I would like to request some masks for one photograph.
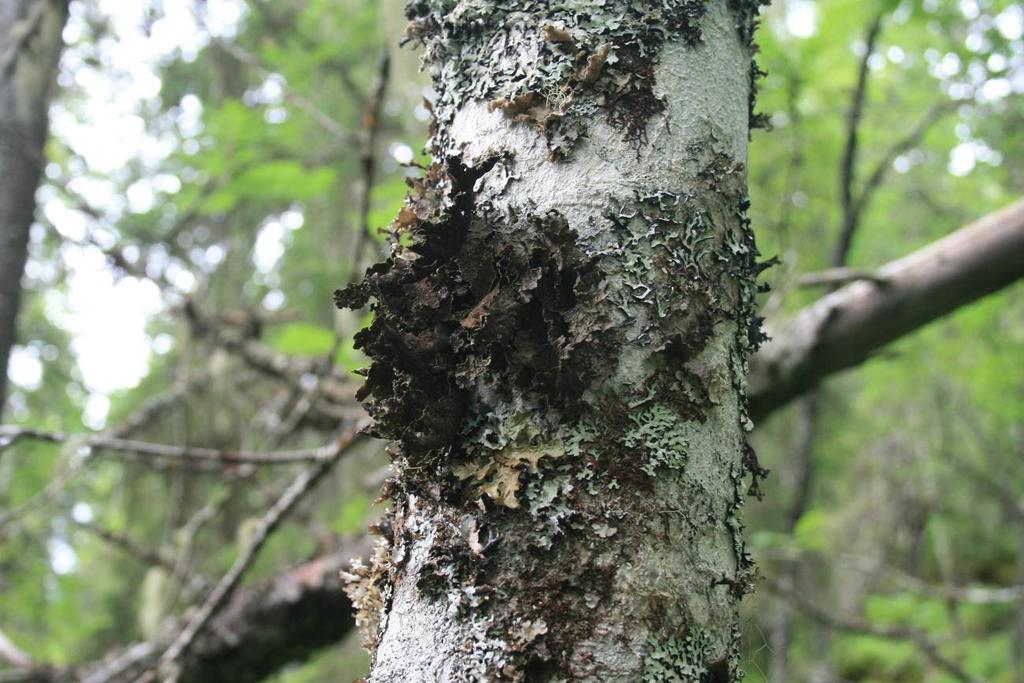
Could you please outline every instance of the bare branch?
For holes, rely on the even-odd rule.
[[[912,128],[908,131],[906,135],[890,146],[879,160],[863,186],[855,202],[855,209],[859,218],[863,212],[874,193],[878,188],[891,168],[893,163],[898,156],[918,145],[928,130],[948,112],[956,107],[959,103],[954,100],[946,100],[933,105]]]
[[[874,50],[881,27],[883,16],[880,12],[871,22],[866,35],[864,52],[859,66],[858,77],[851,99],[851,103],[847,118],[847,131],[846,140],[840,164],[840,199],[843,218],[840,234],[831,264],[836,267],[845,265],[859,216],[853,195],[858,147],[858,137],[866,93],[869,60]]]
[[[369,239],[369,214],[372,190],[375,182],[376,165],[375,160],[375,148],[380,126],[381,112],[390,72],[390,60],[386,49],[379,59],[377,76],[363,110],[363,117],[361,133],[360,163],[362,170],[362,176],[358,206],[358,227],[353,248],[350,281],[359,274],[364,249]]]
[[[200,447],[172,445],[122,439],[100,435],[74,435],[12,425],[0,425],[0,438],[15,439],[32,439],[55,443],[74,441],[85,447],[172,460],[194,460],[229,467],[243,464],[256,465],[284,465],[328,461],[335,457],[337,444],[333,443],[313,448],[260,452],[239,450],[233,451]]]
[[[897,626],[877,625],[857,620],[847,619],[827,612],[805,599],[803,595],[791,588],[764,576],[764,584],[773,592],[783,597],[796,606],[807,616],[818,623],[830,629],[888,639],[911,641],[925,657],[935,665],[950,674],[956,679],[965,683],[980,683],[979,679],[968,673],[957,663],[942,655],[937,644],[925,634],[915,629]]]
[[[298,476],[256,525],[252,536],[229,570],[218,583],[200,608],[185,625],[154,667],[138,679],[138,683],[143,683],[153,680],[158,671],[172,667],[189,650],[196,638],[206,627],[210,620],[233,593],[263,546],[285,517],[306,494],[331,470],[341,456],[356,440],[358,435],[368,422],[364,420],[355,424],[335,440],[325,458]],[[171,680],[176,680],[179,674],[175,673]]]
[[[355,137],[351,132],[344,129],[333,119],[325,113],[313,102],[287,85],[282,83],[282,92],[285,99],[306,114],[316,123],[340,142],[351,143]],[[257,57],[234,42],[213,38],[213,43],[240,62],[254,69],[265,79],[275,74],[266,68]]]
[[[913,253],[879,268],[876,274],[887,283],[883,286],[861,280],[827,295],[784,322],[766,326],[772,339],[751,358],[750,395],[751,416],[759,420],[836,372],[861,363],[885,345],[961,307],[1024,277],[1024,199],[1013,204],[982,218]]]
[[[884,280],[876,274],[864,270],[846,267],[835,267],[812,273],[803,274],[798,279],[797,284],[802,287],[816,287],[820,286],[833,287],[839,286],[862,280],[879,284],[884,284]]]
[[[170,571],[174,571],[174,563],[172,559],[153,549],[144,547],[125,535],[89,522],[80,521],[72,519],[75,525],[95,535],[104,541],[128,554],[147,565],[162,567]]]

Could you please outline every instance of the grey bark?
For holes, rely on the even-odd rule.
[[[752,578],[738,517],[747,473],[760,474],[746,444],[745,357],[752,345],[755,251],[746,217],[746,156],[751,94],[751,3],[730,2],[603,3],[491,2],[476,0],[446,11],[434,3],[411,3],[412,32],[428,46],[425,59],[438,92],[432,150],[435,161],[392,227],[409,233],[412,245],[370,270],[363,284],[338,293],[339,305],[357,306],[374,297],[375,321],[357,340],[374,361],[362,392],[379,436],[394,440],[396,476],[386,488],[393,505],[372,563],[355,571],[351,591],[374,655],[370,681],[569,680],[733,681],[739,677],[736,604]]]
[[[67,14],[67,0],[2,0],[0,4],[0,415],[5,402],[7,386],[7,366],[10,352],[16,337],[16,321],[21,299],[21,279],[26,259],[28,239],[35,208],[34,196],[44,164],[43,151],[48,122],[48,107],[62,45],[61,33]]]

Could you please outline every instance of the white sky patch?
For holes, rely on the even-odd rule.
[[[980,9],[976,0],[960,0],[960,8],[963,16],[969,19],[973,19],[977,18],[980,12]]]
[[[77,566],[77,556],[70,544],[64,539],[57,537],[52,537],[48,540],[47,545],[51,568],[57,575],[65,575],[74,571]]]
[[[164,355],[170,352],[174,346],[174,339],[171,335],[164,333],[160,333],[153,338],[151,342],[151,348],[153,352],[159,355]]]
[[[163,304],[160,290],[151,281],[126,277],[116,282],[103,254],[97,248],[68,246],[64,250],[64,257],[69,269],[67,295],[55,292],[46,298],[47,315],[72,334],[71,346],[76,355],[84,383],[91,392],[105,393],[134,386],[148,369],[149,353],[145,327],[150,317],[162,310]]]
[[[809,0],[789,0],[786,4],[786,12],[785,23],[787,31],[795,37],[806,38],[816,33],[817,11],[814,3]]]
[[[390,147],[389,152],[394,159],[400,164],[408,164],[414,159],[414,151],[408,144],[402,143],[393,143]]]
[[[91,506],[83,502],[76,502],[71,509],[71,516],[73,520],[84,525],[90,522],[94,519],[94,513]]]
[[[1011,41],[1019,40],[1024,34],[1024,8],[1020,5],[1012,5],[996,16],[995,21],[996,28],[1005,39]]]
[[[85,424],[90,428],[96,430],[100,430],[105,426],[110,407],[110,400],[105,394],[97,393],[91,393],[87,398],[82,418]]]
[[[952,175],[960,177],[968,175],[974,168],[976,164],[976,157],[971,143],[962,143],[953,148],[950,153],[950,158],[947,169]]]
[[[156,196],[150,179],[140,179],[128,187],[126,191],[126,196],[128,203],[128,207],[131,212],[139,214],[147,212],[153,207]]]
[[[961,66],[961,60],[957,54],[950,52],[943,56],[942,59],[931,67],[932,74],[939,79],[945,79],[954,76],[960,72]]]
[[[997,78],[987,80],[980,89],[978,99],[982,102],[992,102],[1006,97],[1010,95],[1012,91],[1010,81],[1004,78]]]
[[[273,311],[280,310],[286,302],[286,298],[283,292],[278,289],[271,289],[264,297],[262,304],[267,310]]]
[[[181,189],[181,180],[159,171],[164,160],[175,151],[177,139],[170,131],[157,135],[147,130],[141,114],[152,109],[152,101],[162,87],[155,65],[179,52],[188,61],[210,40],[188,2],[162,3],[163,16],[153,22],[147,35],[144,30],[146,5],[115,0],[97,0],[95,9],[109,20],[113,34],[98,43],[99,64],[91,63],[76,45],[88,34],[85,4],[72,3],[64,37],[69,46],[63,54],[59,79],[64,86],[79,85],[85,96],[51,105],[51,131],[84,160],[85,166],[73,159],[67,168],[68,188],[105,214],[102,221],[94,221],[65,203],[53,188],[41,187],[39,197],[41,211],[67,241],[80,242],[88,237],[111,243],[116,237],[110,228],[128,210],[139,213],[153,208],[158,193],[173,194]],[[115,281],[104,256],[96,248],[65,243],[61,251],[69,271],[66,295],[52,289],[45,294],[47,316],[69,331],[84,383],[89,391],[84,419],[93,426],[103,426],[109,406],[105,393],[136,385],[148,369],[151,343],[144,330],[149,319],[165,310],[160,291],[152,282],[126,277]],[[202,5],[201,20],[214,36],[232,37],[244,11],[241,0],[210,0]],[[201,133],[202,102],[194,95],[183,96],[175,118],[180,133],[187,138]],[[195,286],[195,275],[154,251],[147,267],[164,276],[182,290]],[[74,568],[74,554],[67,545],[50,549],[55,572],[58,566]],[[138,164],[150,174],[121,191],[131,163]],[[25,379],[32,371],[29,361],[19,361],[13,372]]]
[[[301,210],[297,208],[291,208],[281,214],[280,219],[282,225],[291,231],[299,230],[304,224],[304,216]]]
[[[299,208],[293,207],[277,217],[267,220],[260,229],[253,247],[252,259],[254,265],[260,273],[266,275],[273,271],[285,253],[286,247],[291,241],[290,233],[301,228],[304,224],[304,215]]]
[[[283,224],[278,220],[268,220],[260,229],[253,247],[253,263],[257,270],[264,274],[271,272],[285,252],[285,242],[287,231]]]
[[[43,373],[43,363],[39,356],[38,350],[33,347],[19,346],[14,346],[11,350],[8,364],[7,373],[9,380],[21,388],[31,391],[37,389],[41,384]]]

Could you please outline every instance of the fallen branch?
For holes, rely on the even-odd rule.
[[[330,450],[321,461],[298,476],[256,525],[251,538],[230,569],[218,583],[202,605],[188,621],[159,659],[156,665],[139,677],[138,683],[153,681],[158,672],[175,667],[182,656],[186,654],[198,635],[206,628],[212,618],[228,600],[266,542],[284,518],[296,505],[333,467],[344,452],[356,441],[357,437],[367,423],[361,420],[351,427],[330,445]],[[180,668],[169,677],[176,681],[180,675]]]

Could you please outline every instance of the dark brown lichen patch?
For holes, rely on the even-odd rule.
[[[759,66],[756,61],[757,46],[754,41],[754,35],[758,26],[758,15],[761,6],[769,4],[771,0],[728,0],[728,6],[735,21],[736,29],[741,41],[751,51],[750,72],[749,70],[750,88],[748,102],[749,130],[762,129],[766,130],[770,128],[770,118],[765,114],[756,112],[758,85],[758,81],[767,75]]]
[[[399,442],[399,459],[411,466],[402,484],[421,482],[420,492],[437,496],[438,481],[453,481],[453,468],[468,459],[463,444],[479,441],[489,448],[500,448],[507,444],[487,435],[489,406],[529,405],[535,413],[550,416],[554,423],[575,416],[583,390],[614,363],[604,334],[611,325],[599,308],[601,276],[594,260],[580,251],[575,234],[560,214],[501,214],[486,202],[476,206],[472,186],[498,162],[494,159],[476,169],[463,166],[458,160],[432,166],[398,216],[395,228],[406,232],[412,245],[398,248],[389,260],[369,268],[363,282],[336,293],[338,306],[359,307],[373,297],[374,322],[356,336],[356,347],[364,350],[373,362],[357,395],[374,418],[373,435]]]
[[[502,3],[438,0],[411,0],[405,9],[410,22],[406,37],[426,45],[424,59],[439,94],[434,110],[443,131],[458,109],[470,100],[485,101],[518,121],[535,123],[546,135],[553,156],[565,156],[583,133],[585,120],[601,109],[628,138],[642,145],[648,118],[664,110],[664,103],[655,93],[654,71],[663,43],[680,40],[693,47],[702,39],[700,24],[706,10],[706,0],[608,0],[604,2],[528,0],[508,0]]]

